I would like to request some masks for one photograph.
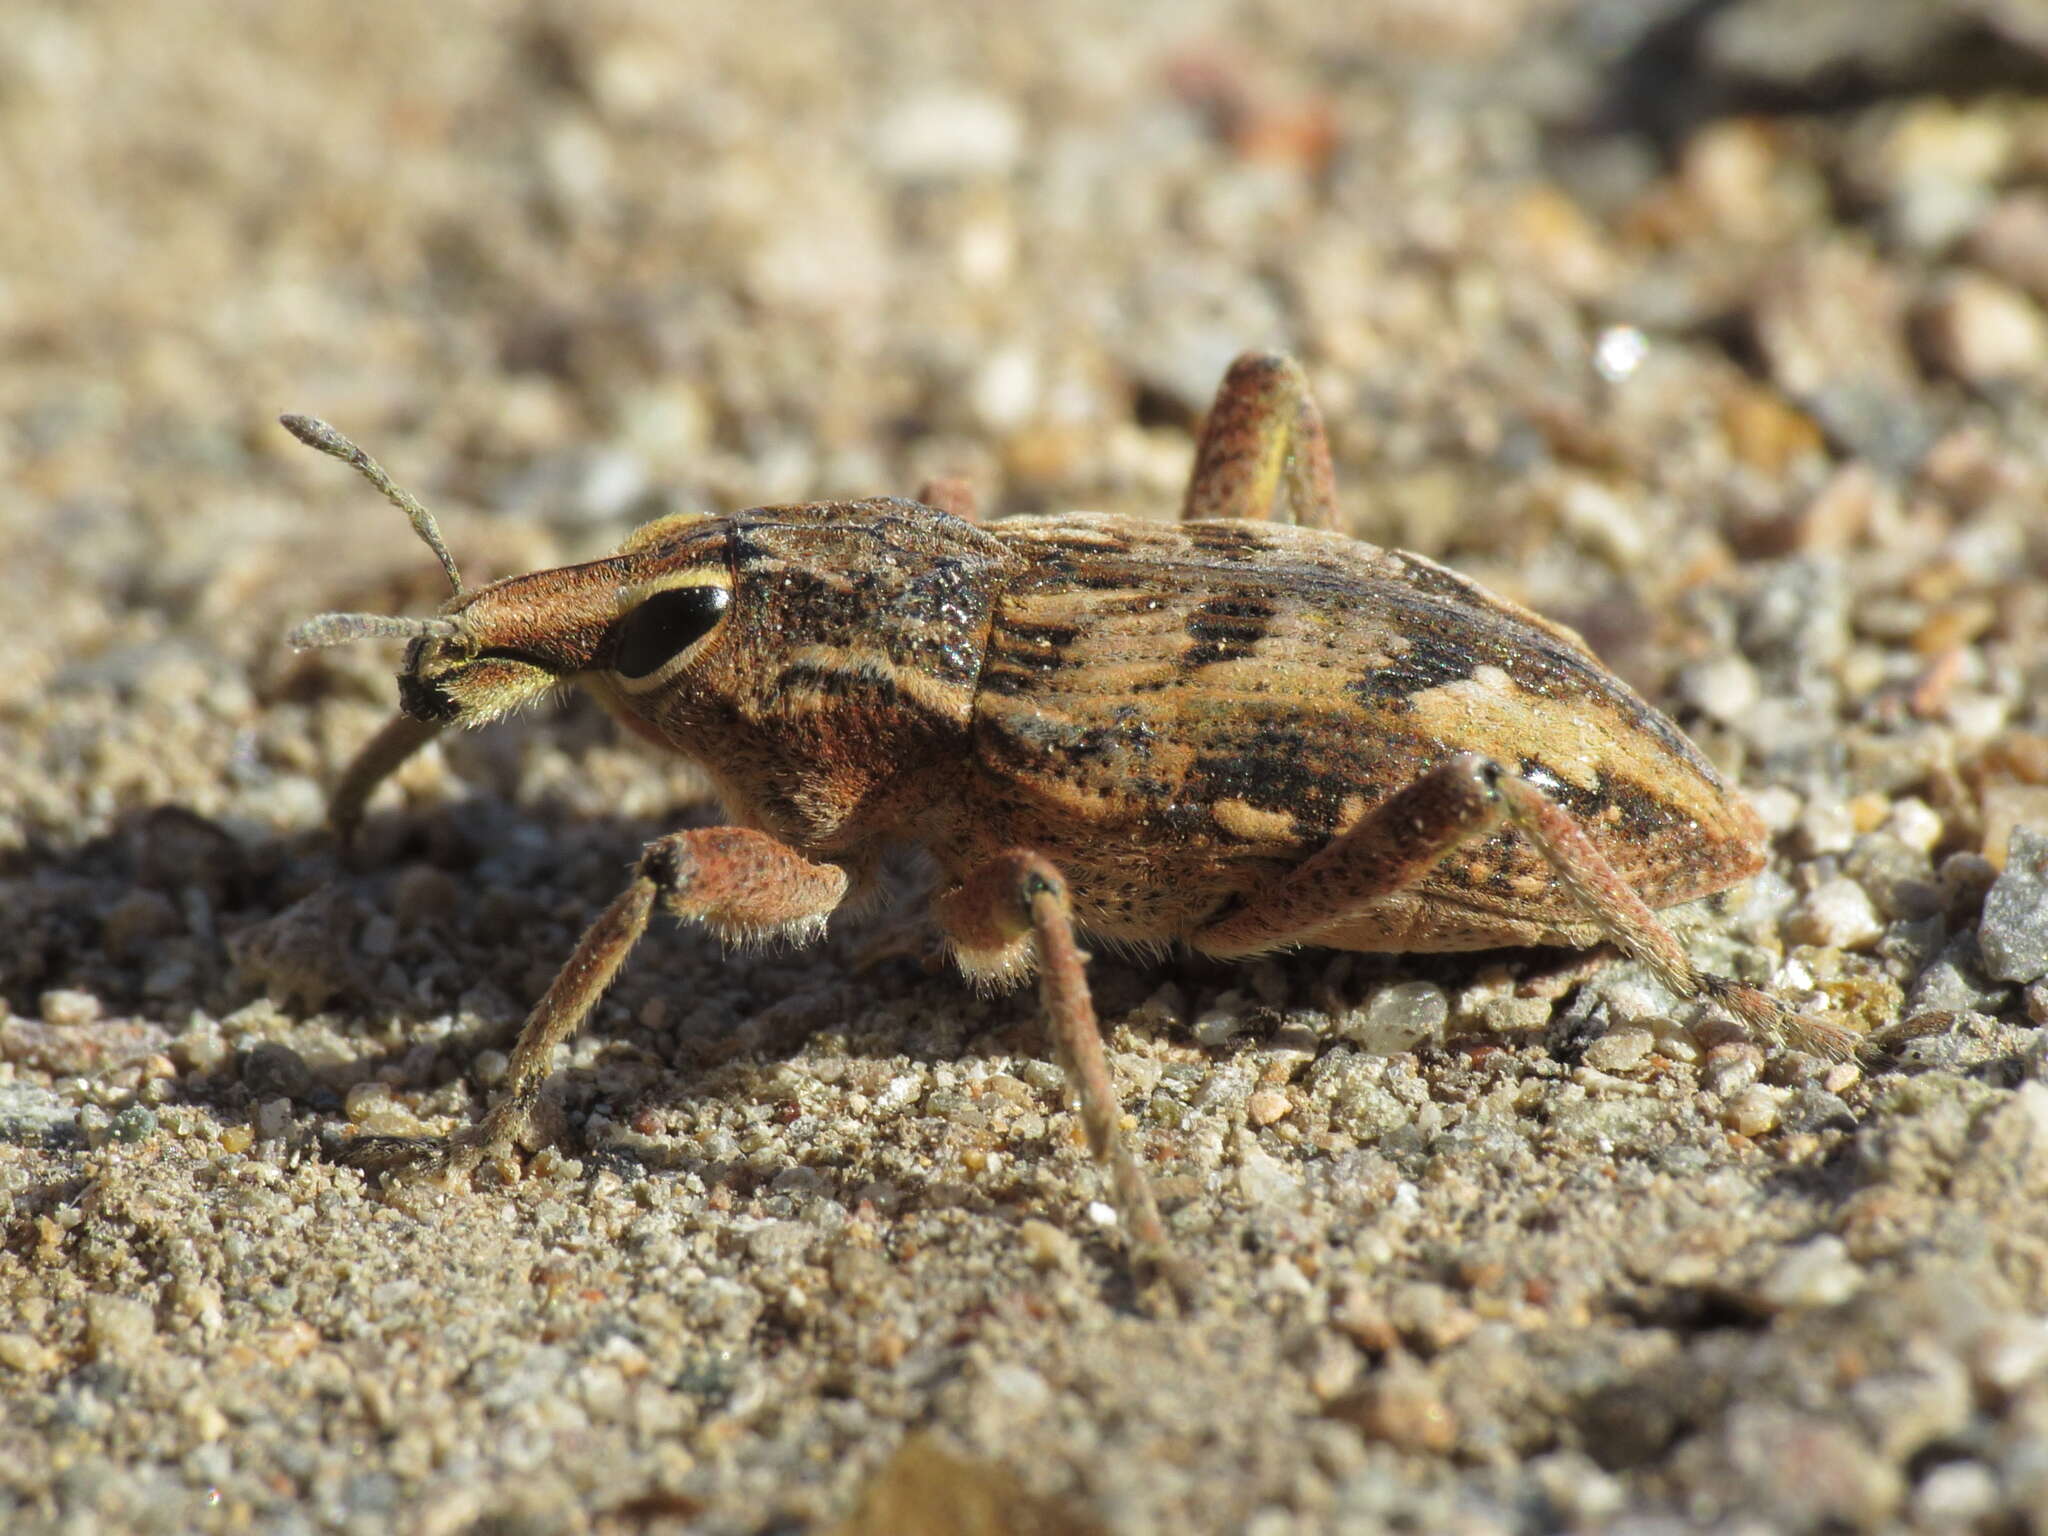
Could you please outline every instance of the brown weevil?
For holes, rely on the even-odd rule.
[[[361,1138],[352,1159],[375,1168],[437,1163],[531,1144],[553,1050],[579,1028],[660,906],[733,939],[814,937],[894,843],[922,846],[942,873],[932,913],[961,970],[978,983],[1009,984],[1036,973],[1054,1046],[1138,1259],[1180,1280],[1151,1190],[1127,1143],[1084,972],[1083,938],[1234,959],[1298,945],[1387,952],[1613,942],[1679,995],[1715,1003],[1773,1041],[1845,1056],[1855,1040],[1830,1022],[1793,1015],[1760,989],[1699,971],[1653,910],[1726,889],[1762,867],[1764,828],[1679,729],[1598,663],[1579,637],[1418,556],[1356,541],[1339,531],[1326,435],[1299,367],[1282,355],[1246,354],[1229,371],[1203,427],[1180,521],[1080,513],[979,522],[957,486],[889,498],[665,517],[637,530],[612,557],[464,589],[429,515],[353,445],[317,421],[285,418],[301,439],[350,462],[404,509],[446,569],[455,592],[433,619],[326,614],[293,633],[300,647],[381,635],[409,638],[397,716],[360,752],[333,794],[329,818],[346,835],[375,786],[442,728],[495,720],[569,682],[588,688],[630,730],[703,765],[732,825],[678,832],[648,844],[626,889],[597,917],[522,1028],[501,1099],[470,1132],[447,1143]]]

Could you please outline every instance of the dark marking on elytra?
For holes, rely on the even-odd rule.
[[[1206,599],[1189,612],[1183,629],[1194,645],[1181,657],[1181,665],[1190,668],[1250,657],[1254,646],[1267,635],[1276,611],[1272,603],[1256,598],[1234,594]]]

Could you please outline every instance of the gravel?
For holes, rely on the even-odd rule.
[[[27,4],[0,37],[0,121],[12,217],[1,223],[0,732],[0,1525],[10,1531],[1090,1531],[2027,1529],[2048,1497],[2048,890],[2048,211],[2048,28],[2009,0],[1653,0],[1261,7],[645,6],[208,8]],[[601,552],[648,516],[966,480],[995,515],[1077,507],[1172,514],[1208,390],[1237,349],[1278,344],[1301,356],[1330,418],[1345,516],[1360,536],[1418,549],[1575,628],[1750,790],[1771,827],[1770,866],[1744,889],[1673,915],[1696,957],[1888,1046],[1854,1066],[1772,1052],[1609,956],[1297,954],[1234,967],[1097,952],[1090,967],[1132,1138],[1208,1301],[1175,1321],[1141,1307],[1028,992],[991,999],[890,951],[922,888],[909,867],[810,951],[748,952],[664,923],[560,1065],[561,1146],[473,1180],[375,1189],[329,1156],[347,1128],[434,1135],[477,1113],[524,1011],[646,838],[716,816],[693,772],[623,741],[587,701],[436,745],[397,775],[346,862],[318,829],[324,791],[392,706],[393,647],[291,654],[284,631],[321,610],[431,613],[447,586],[395,513],[274,427],[281,409],[332,418],[432,505],[470,582]]]

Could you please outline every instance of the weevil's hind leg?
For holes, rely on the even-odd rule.
[[[718,826],[672,834],[646,845],[629,885],[590,926],[524,1024],[512,1051],[503,1096],[474,1129],[449,1142],[404,1138],[361,1138],[350,1144],[344,1159],[353,1165],[380,1171],[436,1166],[531,1144],[554,1049],[579,1030],[643,934],[657,903],[679,917],[701,921],[723,936],[741,939],[778,935],[812,938],[846,894],[849,876],[839,866],[812,863],[760,831]]]
[[[1293,944],[1309,943],[1379,899],[1406,890],[1461,845],[1508,823],[1527,836],[1586,913],[1618,947],[1650,968],[1673,993],[1718,1002],[1773,1041],[1841,1059],[1855,1054],[1855,1036],[1823,1021],[1793,1014],[1757,988],[1698,971],[1680,943],[1565,810],[1531,783],[1476,755],[1460,754],[1386,801],[1366,819],[1302,864],[1286,872],[1231,913],[1190,937],[1201,952],[1228,958]]]
[[[1193,1272],[1174,1254],[1149,1183],[1121,1133],[1121,1110],[1075,936],[1067,885],[1055,867],[1039,854],[1018,850],[1002,854],[970,873],[961,886],[937,899],[934,913],[968,969],[974,970],[977,957],[994,961],[987,969],[1007,971],[1021,949],[1035,948],[1040,998],[1057,1058],[1067,1078],[1091,1152],[1105,1166],[1141,1281],[1153,1275],[1165,1280],[1178,1304],[1193,1305],[1200,1291]]]
[[[1273,520],[1329,529],[1339,528],[1333,469],[1323,422],[1299,363],[1285,354],[1248,352],[1238,357],[1227,372],[1201,430],[1183,507],[1182,520],[1237,519]]]
[[[402,712],[392,717],[353,757],[329,798],[327,821],[344,849],[352,843],[371,795],[393,773],[440,732],[445,722],[424,721]]]
[[[924,481],[917,492],[916,500],[925,505],[933,507],[969,522],[979,522],[978,499],[973,485],[962,476],[941,476]]]
[[[1759,988],[1698,970],[1675,935],[1606,860],[1574,818],[1529,781],[1501,772],[1494,781],[1508,819],[1540,849],[1559,879],[1626,953],[1648,967],[1667,988],[1679,995],[1716,1001],[1772,1043],[1840,1060],[1855,1058],[1862,1043],[1853,1032],[1824,1020],[1794,1013]]]

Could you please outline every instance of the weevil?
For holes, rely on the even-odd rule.
[[[284,418],[301,440],[349,461],[404,510],[443,566],[454,592],[434,618],[323,614],[292,634],[300,647],[381,635],[408,638],[397,715],[358,755],[332,794],[330,822],[346,835],[377,785],[443,728],[494,721],[570,682],[589,689],[626,728],[703,766],[731,821],[648,843],[624,891],[596,918],[522,1027],[501,1097],[471,1131],[448,1142],[357,1141],[352,1160],[388,1169],[532,1146],[553,1050],[581,1026],[660,907],[736,940],[814,938],[895,843],[927,849],[942,876],[931,914],[966,977],[996,987],[1036,975],[1052,1042],[1139,1264],[1176,1272],[1149,1182],[1128,1143],[1084,972],[1084,941],[1242,958],[1294,946],[1413,952],[1612,942],[1682,996],[1714,1002],[1774,1041],[1844,1056],[1854,1039],[1825,1021],[1794,1015],[1760,989],[1700,971],[1654,910],[1730,888],[1764,863],[1763,825],[1681,730],[1605,669],[1579,637],[1423,557],[1354,540],[1341,531],[1325,430],[1299,365],[1285,356],[1247,353],[1230,368],[1202,427],[1179,521],[1084,513],[979,521],[957,483],[926,495],[669,516],[642,526],[610,557],[465,589],[430,515],[345,438],[309,418]]]

